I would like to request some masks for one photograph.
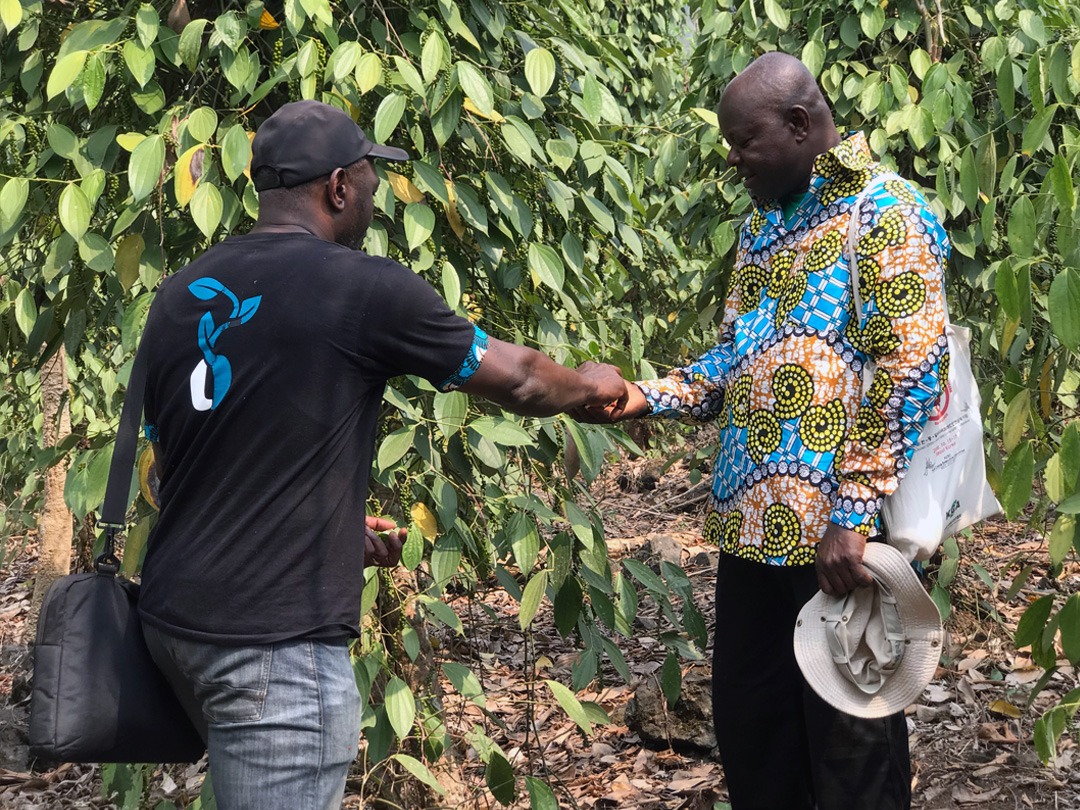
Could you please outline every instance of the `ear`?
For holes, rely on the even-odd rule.
[[[346,209],[349,191],[345,168],[335,168],[330,174],[327,182],[325,194],[328,203],[333,210],[339,212]]]
[[[801,144],[809,135],[811,124],[811,118],[809,113],[805,107],[801,105],[795,105],[789,110],[787,124],[793,135],[796,142]]]

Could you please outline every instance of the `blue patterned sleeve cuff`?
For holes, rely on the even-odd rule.
[[[474,335],[472,344],[458,369],[449,377],[437,386],[438,390],[444,393],[456,390],[468,381],[479,368],[488,349],[489,337],[482,329],[474,325]]]
[[[146,439],[152,442],[158,442],[160,439],[158,428],[156,424],[148,422],[144,424],[144,435]]]

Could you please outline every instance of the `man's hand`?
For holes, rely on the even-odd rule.
[[[862,563],[866,542],[866,536],[830,523],[817,548],[816,565],[817,578],[820,589],[830,596],[842,596],[859,587],[871,584],[872,576]]]
[[[587,402],[583,404],[583,408],[595,407],[612,408],[621,413],[627,403],[627,384],[623,378],[621,372],[616,366],[610,364],[587,361],[576,368],[577,373],[591,382],[596,387],[596,394]]]
[[[407,529],[397,527],[393,521],[369,516],[365,520],[365,552],[364,556],[365,566],[395,567],[400,561],[402,550],[407,534]],[[384,531],[385,535],[377,534]]]
[[[569,411],[569,415],[579,422],[597,424],[611,424],[626,419],[639,417],[648,414],[649,406],[642,391],[632,382],[624,380],[620,377],[619,382],[623,389],[619,397],[597,403],[589,403]],[[587,367],[597,365],[593,363],[585,363],[577,370],[583,374],[588,373]]]

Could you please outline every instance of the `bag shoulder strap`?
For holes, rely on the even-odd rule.
[[[106,492],[99,523],[106,528],[104,551],[95,559],[95,568],[100,573],[116,573],[121,565],[115,554],[115,535],[126,526],[125,518],[138,438],[138,430],[141,422],[146,381],[147,361],[146,341],[142,340],[135,354],[123,405],[108,476]]]
[[[849,218],[847,236],[845,247],[845,255],[848,260],[851,282],[852,295],[857,321],[862,327],[862,317],[864,309],[860,291],[860,276],[856,246],[859,221],[859,213],[866,198],[875,191],[885,182],[889,180],[899,180],[904,182],[900,176],[891,172],[884,172],[871,180],[859,193],[853,202],[849,210]],[[951,326],[951,322],[947,305],[943,302],[946,327]]]

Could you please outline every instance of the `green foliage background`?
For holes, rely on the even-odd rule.
[[[349,109],[374,138],[408,148],[416,160],[381,184],[367,249],[405,261],[496,337],[535,345],[565,363],[607,358],[631,377],[650,377],[709,346],[748,198],[727,172],[713,110],[723,84],[760,52],[777,48],[800,56],[819,79],[843,128],[865,130],[876,153],[926,187],[955,244],[947,282],[953,318],[975,329],[975,364],[983,388],[991,477],[1009,518],[1047,527],[1055,567],[1080,546],[1080,369],[1080,253],[1077,182],[1080,9],[1065,0],[978,2],[766,2],[558,0],[508,3],[491,0],[199,2],[194,19],[178,33],[164,23],[172,3],[0,1],[0,365],[0,501],[5,535],[35,525],[43,470],[62,456],[71,461],[66,498],[78,519],[99,505],[130,360],[157,283],[213,242],[250,227],[259,205],[246,173],[250,133],[281,102],[316,97]],[[441,597],[448,586],[467,590],[495,581],[521,602],[521,628],[527,629],[542,599],[554,600],[557,628],[582,642],[572,686],[580,690],[605,666],[627,669],[609,635],[630,632],[641,589],[660,601],[670,621],[667,695],[678,696],[676,656],[698,656],[705,645],[705,626],[687,595],[685,575],[608,563],[602,523],[579,479],[567,478],[561,463],[566,441],[575,442],[586,482],[598,475],[606,452],[634,445],[621,431],[588,428],[560,418],[521,420],[458,394],[436,397],[422,380],[400,379],[388,389],[371,507],[414,522],[405,559],[419,590],[393,596],[422,617],[458,629],[461,623]],[[447,741],[435,701],[398,675],[397,643],[370,619],[357,681],[378,696],[365,718],[369,756],[425,778]],[[1059,656],[1080,663],[1080,595],[1060,593],[1034,604],[1015,639],[1051,674]],[[68,353],[74,435],[56,451],[41,449],[38,368],[62,344]],[[502,802],[517,783],[490,736],[470,740],[488,767],[488,786]],[[1047,760],[1077,705],[1074,696],[1040,720],[1035,744]],[[603,717],[555,683],[544,686],[584,729]],[[154,515],[142,506],[128,538],[126,566],[133,571]],[[369,575],[364,608],[386,601],[389,583]],[[473,695],[475,675],[447,664],[454,688]],[[404,624],[400,642],[411,661],[423,654]],[[524,785],[538,808],[547,796],[532,780]]]

